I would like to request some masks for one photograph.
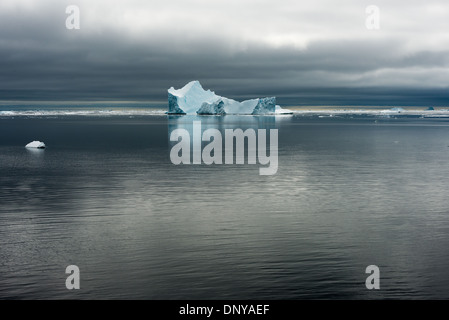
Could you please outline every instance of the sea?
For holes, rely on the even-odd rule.
[[[165,114],[166,106],[128,105],[0,105],[0,299],[245,299],[278,300],[323,299],[449,299],[449,112],[448,108],[366,107],[292,107],[293,114],[278,116],[178,116]],[[272,175],[259,175],[260,164],[174,164],[169,156],[174,145],[169,136],[176,129],[191,130],[194,121],[222,132],[227,129],[275,129],[278,133],[278,171]],[[73,265],[79,268],[80,290],[68,290],[66,268]],[[367,288],[367,266],[376,266],[379,271],[379,289]],[[24,148],[26,144],[35,140],[43,141],[47,146],[44,150]]]

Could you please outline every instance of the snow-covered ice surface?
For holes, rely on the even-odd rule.
[[[45,144],[45,143],[38,141],[33,141],[31,142],[24,147],[29,148],[33,148],[44,149],[46,147]]]
[[[277,113],[283,113],[281,108],[276,108],[276,97],[271,97],[267,98],[246,100],[241,102],[217,95],[212,91],[208,90],[204,90],[199,81],[191,81],[179,90],[172,87],[168,90],[168,114],[223,114],[266,115],[273,115]]]

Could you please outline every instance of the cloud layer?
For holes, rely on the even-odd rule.
[[[162,100],[166,98],[166,89],[171,86],[179,87],[191,80],[197,79],[220,94],[238,98],[254,95],[276,95],[289,104],[315,103],[332,104],[332,96],[342,103],[368,103],[377,97],[391,98],[409,104],[417,99],[426,103],[444,103],[449,82],[449,7],[448,1],[357,1],[341,0],[298,1],[236,0],[116,1],[1,0],[0,9],[0,100]],[[374,4],[380,8],[380,30],[369,30],[365,27],[366,7]],[[67,16],[65,10],[68,5],[77,5],[80,9],[80,30],[67,30],[65,24]],[[412,92],[421,92],[422,96],[410,98]]]

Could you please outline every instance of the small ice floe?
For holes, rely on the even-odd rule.
[[[27,148],[31,148],[44,149],[46,147],[44,143],[39,141],[34,141],[30,143],[25,146]]]
[[[289,115],[293,114],[293,111],[291,110],[282,108],[278,105],[276,105],[275,108],[275,114],[278,115]]]

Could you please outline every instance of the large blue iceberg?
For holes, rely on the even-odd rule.
[[[199,81],[191,81],[182,88],[177,90],[172,87],[168,91],[168,114],[188,114],[211,115],[239,114],[254,115],[265,115],[292,114],[290,110],[284,109],[276,105],[276,98],[272,97],[257,99],[246,100],[241,102],[231,99],[216,95],[213,91],[208,90],[204,90]]]

